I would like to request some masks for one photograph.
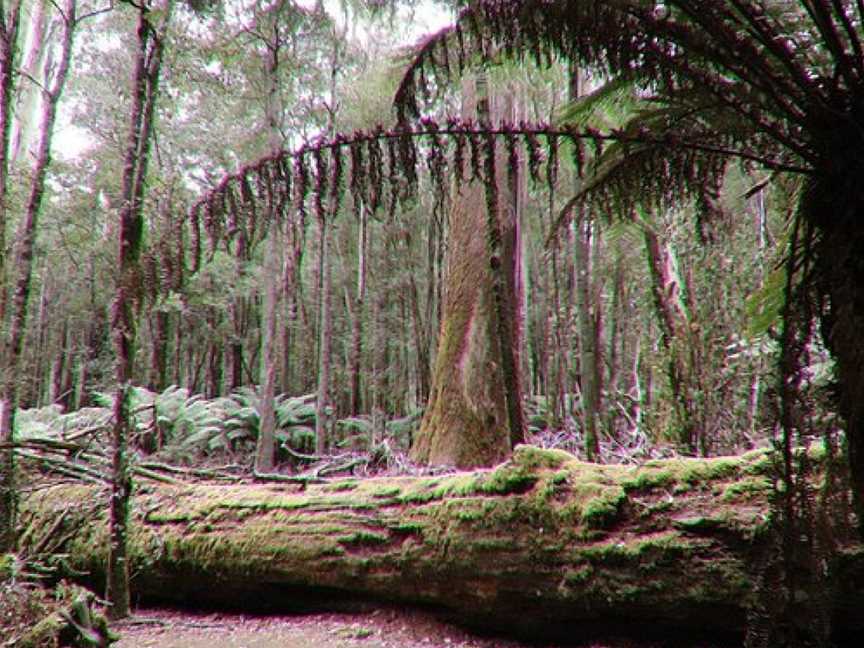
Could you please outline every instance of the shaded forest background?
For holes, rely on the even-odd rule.
[[[274,367],[280,441],[299,452],[312,452],[321,374],[321,344],[329,344],[327,444],[361,450],[382,443],[406,451],[429,395],[446,280],[448,197],[422,178],[413,205],[393,213],[347,204],[327,226],[328,246],[321,246],[321,223],[312,218],[290,233],[251,224],[246,235],[210,252],[194,274],[185,223],[189,205],[229,173],[275,149],[298,147],[324,134],[386,125],[400,71],[397,47],[417,34],[412,17],[379,16],[349,4],[334,12],[279,2],[225,7],[202,17],[179,5],[165,35],[160,87],[154,110],[152,157],[143,197],[142,304],[138,317],[138,357],[131,380],[141,388],[137,407],[153,406],[156,417],[143,418],[135,444],[145,454],[167,449],[173,462],[206,456],[252,459],[266,368],[262,353],[266,305],[275,303]],[[524,250],[521,366],[531,440],[584,454],[583,429],[597,424],[605,462],[675,451],[708,455],[752,448],[771,438],[777,411],[773,375],[778,347],[772,336],[782,298],[783,273],[778,269],[796,189],[753,169],[730,164],[722,193],[706,186],[703,198],[688,207],[630,214],[613,222],[588,212],[559,229],[555,225],[576,181],[568,150],[562,150],[558,176],[525,185],[521,221]],[[20,363],[15,378],[19,406],[32,411],[18,418],[20,439],[64,423],[61,414],[108,404],[116,382],[110,330],[116,261],[118,186],[128,118],[133,13],[116,9],[77,24],[68,82],[60,104],[60,134],[71,124],[87,144],[79,151],[55,136],[33,256],[33,275]],[[53,5],[24,4],[22,74],[16,87],[5,256],[14,259],[39,137],[40,83],[53,72],[59,18]],[[547,67],[503,64],[489,72],[493,91],[513,94],[521,120],[572,122],[568,64],[554,61]],[[585,74],[584,93],[599,93],[580,117],[598,128],[619,126],[634,110],[634,89]],[[440,92],[430,115],[453,114],[460,102],[458,88]],[[812,368],[827,380],[829,365],[817,355]],[[15,264],[8,265],[7,293],[11,302]],[[327,332],[321,314],[329,301]]]

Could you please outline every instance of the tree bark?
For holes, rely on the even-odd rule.
[[[17,45],[21,5],[20,0],[13,0],[8,8],[4,0],[0,0],[0,328],[6,321],[7,281],[7,251],[6,234],[8,215],[9,141],[13,115],[12,105],[18,54]],[[12,550],[14,543],[14,532],[17,503],[17,487],[15,481],[15,466],[14,455],[10,446],[14,439],[13,421],[15,404],[12,395],[14,381],[5,358],[0,355],[0,553]]]
[[[580,386],[583,421],[583,438],[586,456],[591,462],[599,458],[600,383],[600,375],[598,354],[597,324],[598,318],[594,315],[599,312],[596,296],[592,288],[594,284],[592,261],[592,225],[582,214],[576,224],[577,228],[574,245],[574,255],[576,270],[576,283],[580,352]]]
[[[361,369],[363,345],[363,323],[365,311],[368,240],[367,207],[361,204],[357,210],[359,222],[358,229],[356,290],[353,304],[351,342],[350,349],[350,409],[352,416],[358,416],[361,412],[362,403],[361,392]]]
[[[854,506],[860,531],[864,537],[864,346],[861,342],[861,333],[864,328],[864,229],[861,219],[864,210],[864,199],[858,194],[848,196],[849,190],[836,190],[831,180],[820,180],[809,188],[810,195],[805,199],[805,213],[810,216],[822,233],[817,259],[817,275],[823,283],[819,288],[827,292],[828,306],[822,320],[822,335],[836,363],[837,407],[843,419]]]
[[[255,470],[262,473],[272,472],[275,466],[276,420],[275,407],[278,357],[277,332],[277,310],[281,302],[279,298],[280,290],[278,278],[282,264],[282,238],[279,225],[271,221],[265,264],[265,289],[261,339],[261,358],[262,382],[259,400],[260,404],[259,433],[256,442]]]
[[[673,252],[650,227],[645,227],[643,233],[652,285],[655,309],[660,327],[662,344],[668,355],[667,372],[675,409],[677,430],[676,437],[681,451],[695,455],[699,448],[699,435],[693,410],[696,405],[696,400],[691,392],[692,368],[689,356],[691,352],[691,319],[681,294],[682,288]]]
[[[77,22],[75,0],[65,0],[61,13],[61,29],[59,51],[56,67],[45,71],[42,109],[40,117],[36,160],[29,188],[29,193],[17,243],[16,266],[18,272],[10,310],[0,306],[0,329],[5,329],[0,352],[0,401],[2,405],[0,417],[0,443],[14,440],[15,411],[18,401],[19,368],[21,363],[27,314],[30,297],[38,219],[41,212],[47,171],[51,161],[51,145],[57,108],[68,74],[74,30]],[[0,551],[10,547],[11,536],[14,532],[14,462],[10,451],[8,458],[3,456],[4,475],[0,487]],[[5,228],[5,188],[0,185],[0,213],[0,231]],[[0,285],[0,302],[5,302],[6,285],[4,280]],[[0,146],[7,146],[8,130],[0,140]],[[1,40],[7,37],[4,17]],[[2,45],[3,60],[7,62],[6,45]],[[5,150],[0,165],[6,167]],[[0,247],[5,245],[4,236],[0,236]],[[0,262],[0,272],[6,273]],[[0,256],[5,256],[5,251],[0,250]]]
[[[518,353],[520,336],[518,268],[520,264],[516,207],[504,189],[507,185],[503,162],[491,162],[497,155],[487,148],[486,183],[468,182],[458,189],[449,217],[449,262],[439,340],[430,396],[418,434],[411,450],[411,458],[417,462],[461,467],[488,466],[504,459],[523,432]],[[466,98],[465,114],[474,112],[474,89],[468,88]]]
[[[0,0],[0,322],[5,322],[5,317],[7,294],[7,244],[6,240],[8,215],[8,185],[10,168],[9,147],[11,130],[14,118],[13,103],[19,54],[18,46],[21,6],[21,0],[14,0],[7,6],[5,0]]]
[[[587,636],[591,630],[620,633],[625,629],[642,639],[656,633],[686,632],[740,640],[757,588],[761,562],[773,550],[769,501],[772,481],[770,455],[759,451],[732,458],[655,461],[641,467],[581,463],[568,453],[520,445],[510,461],[492,470],[433,477],[392,477],[303,485],[155,485],[136,497],[137,506],[130,532],[130,565],[137,575],[132,584],[137,598],[184,605],[239,606],[282,613],[315,600],[350,596],[436,606],[462,621],[537,638],[560,632]],[[78,506],[94,497],[91,486],[63,487],[34,491],[24,507],[39,528],[49,527],[52,516],[64,511],[71,521]],[[98,579],[104,572],[105,519],[82,525],[66,548],[74,568],[90,570]],[[855,599],[838,599],[851,608]],[[851,616],[859,628],[863,619]]]
[[[129,616],[129,572],[126,549],[129,501],[132,485],[128,467],[127,446],[132,424],[128,399],[131,388],[137,341],[137,320],[141,299],[140,255],[143,242],[144,222],[142,212],[157,92],[160,76],[165,30],[173,8],[173,0],[167,0],[158,25],[151,23],[150,6],[138,5],[137,34],[132,83],[132,104],[130,110],[130,124],[121,181],[121,200],[118,217],[119,226],[118,275],[112,313],[112,337],[115,353],[117,391],[115,395],[112,459],[112,483],[110,503],[111,537],[109,552],[106,597],[111,605],[109,616],[116,619]]]
[[[319,283],[318,288],[319,334],[318,379],[316,407],[316,454],[321,455],[325,454],[329,440],[330,422],[332,412],[331,397],[331,307],[330,282],[329,235],[329,217],[321,217],[319,221],[319,262],[318,271]]]

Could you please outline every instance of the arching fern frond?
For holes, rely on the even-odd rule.
[[[198,269],[205,239],[210,254],[220,247],[247,244],[265,234],[270,218],[304,224],[310,207],[316,218],[330,218],[338,213],[346,186],[353,197],[375,210],[385,206],[391,215],[400,203],[411,200],[423,166],[433,185],[443,191],[450,181],[449,172],[455,169],[487,184],[490,177],[484,163],[490,159],[490,147],[499,146],[508,156],[526,158],[533,181],[555,184],[560,152],[568,148],[579,153],[574,161],[580,174],[588,159],[584,154],[585,143],[592,144],[594,159],[610,168],[606,173],[608,210],[629,208],[624,196],[636,189],[650,201],[674,201],[676,192],[685,194],[704,177],[716,177],[720,163],[730,156],[741,157],[775,170],[799,172],[808,170],[771,156],[773,152],[741,151],[728,133],[711,131],[710,124],[691,118],[693,139],[682,139],[664,126],[671,120],[685,119],[685,113],[663,105],[657,111],[641,113],[623,128],[601,133],[594,129],[544,123],[497,124],[451,119],[445,125],[426,119],[415,125],[386,130],[381,128],[319,140],[292,152],[283,151],[250,164],[225,178],[192,206],[187,220],[194,257],[192,271]]]
[[[446,58],[448,62],[469,60],[477,43],[488,44],[518,60],[530,58],[541,63],[556,55],[664,94],[674,94],[690,89],[710,94],[717,110],[725,110],[754,134],[807,164],[814,164],[824,152],[819,135],[838,119],[837,105],[850,102],[864,88],[864,62],[859,34],[861,16],[852,17],[851,3],[766,0],[664,0],[607,0],[598,3],[585,0],[475,0],[461,12],[454,26],[425,41],[408,67],[395,100],[402,122],[420,113],[417,98],[428,76],[438,72],[443,49],[454,50]],[[457,32],[464,35],[456,46],[450,35]]]

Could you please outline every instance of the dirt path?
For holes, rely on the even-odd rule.
[[[297,616],[271,616],[265,617],[218,614],[194,614],[152,609],[137,611],[136,617],[118,628],[122,637],[116,648],[429,648],[521,648],[522,644],[508,640],[483,638],[470,635],[460,629],[444,624],[425,614],[378,610],[361,614],[317,614]]]
[[[114,648],[525,648],[527,644],[505,639],[474,636],[454,626],[445,624],[422,612],[382,609],[356,614],[334,613],[293,616],[254,616],[219,614],[197,614],[158,609],[137,610],[135,619],[118,626],[122,638]],[[593,648],[625,648],[625,644],[604,644],[595,644]],[[551,644],[541,648],[558,648]]]

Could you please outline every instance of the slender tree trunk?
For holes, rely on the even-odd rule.
[[[184,326],[182,311],[174,316],[175,321],[173,328],[174,341],[173,342],[173,358],[171,374],[171,384],[181,386],[184,384],[183,375],[184,365],[183,360],[185,356],[184,337]]]
[[[325,453],[329,439],[331,410],[330,391],[331,369],[331,306],[330,285],[329,228],[328,219],[322,217],[319,221],[319,280],[318,293],[319,327],[319,349],[318,382],[316,409],[316,452],[320,455]]]
[[[359,211],[358,252],[357,281],[353,313],[350,367],[350,393],[351,397],[350,410],[354,417],[362,412],[361,369],[363,345],[363,328],[364,308],[366,292],[367,256],[367,211],[365,205],[361,205]]]
[[[173,8],[173,0],[166,0],[158,25],[151,22],[151,6],[138,5],[137,35],[132,82],[132,104],[130,108],[130,128],[124,156],[119,213],[118,275],[115,298],[112,307],[112,336],[116,359],[116,374],[117,390],[115,394],[112,460],[112,486],[110,504],[110,540],[106,584],[106,598],[111,606],[108,614],[113,618],[123,618],[129,615],[129,571],[127,555],[128,516],[132,485],[128,462],[128,441],[132,425],[129,400],[132,384],[137,338],[137,320],[141,297],[140,263],[144,225],[142,210],[158,85],[160,76],[165,30]]]
[[[227,389],[232,392],[240,387],[243,383],[243,367],[244,363],[243,342],[247,332],[246,322],[250,308],[247,297],[240,295],[233,297],[229,308],[233,334],[228,345],[228,382]],[[235,272],[238,279],[245,276],[249,253],[243,233],[238,236],[237,247],[235,254]]]
[[[546,353],[547,359],[547,404],[550,417],[549,425],[556,428],[561,426],[566,414],[565,398],[566,394],[565,380],[567,351],[564,341],[564,333],[565,325],[561,301],[560,268],[558,241],[552,243],[551,254],[551,275],[549,275],[552,312],[546,319],[547,335]],[[550,189],[550,199],[549,212],[551,225],[555,217],[553,193]]]
[[[9,6],[4,0],[0,0],[0,329],[6,324],[7,281],[7,251],[6,234],[8,217],[9,139],[13,116],[12,106],[17,62],[17,44],[21,5],[20,0],[14,0]],[[14,428],[14,387],[16,379],[5,356],[5,348],[0,348],[0,420],[0,553],[12,550],[14,545],[17,502],[16,470],[12,445],[15,441]]]
[[[584,218],[580,217],[577,223],[577,233],[574,248],[577,284],[578,316],[578,323],[580,334],[580,386],[583,422],[583,435],[586,457],[590,462],[599,459],[599,399],[597,338],[591,262],[591,243],[593,226]]]
[[[30,384],[30,397],[33,407],[41,407],[46,403],[50,378],[50,368],[46,370],[46,357],[48,353],[48,346],[50,341],[49,324],[47,317],[47,304],[50,287],[47,278],[41,282],[36,324],[36,347],[33,353],[34,359],[34,366]],[[63,339],[61,339],[57,355],[63,356]]]
[[[646,226],[643,232],[652,280],[652,290],[657,317],[661,330],[661,342],[668,356],[667,371],[676,413],[677,441],[683,451],[695,455],[698,449],[697,431],[692,411],[693,401],[689,390],[690,368],[687,357],[690,332],[689,316],[681,294],[681,287],[673,254],[668,245],[664,244],[657,233]]]
[[[160,392],[167,388],[168,364],[168,351],[170,332],[170,314],[162,310],[157,310],[152,314],[151,325],[151,336],[152,336],[149,385],[152,390]]]
[[[285,257],[282,270],[281,280],[282,298],[286,305],[287,319],[283,328],[282,353],[283,357],[282,368],[282,391],[286,393],[305,392],[305,385],[295,375],[301,365],[300,358],[296,357],[298,351],[295,346],[296,333],[302,325],[300,314],[302,295],[300,290],[303,283],[296,278],[301,277],[305,231],[301,223],[295,222],[299,219],[290,219],[286,226],[289,253]]]
[[[40,79],[46,58],[52,51],[51,43],[57,40],[56,28],[58,23],[49,22],[48,0],[37,0],[28,4],[28,14],[23,33],[19,34],[20,42],[25,45],[26,49],[21,61],[22,72],[32,79]],[[41,97],[41,90],[37,84],[24,82],[19,88],[15,99],[16,105],[16,115],[10,135],[10,148],[9,153],[10,163],[14,164],[26,158],[29,148],[38,137],[38,126],[32,122],[31,116],[37,114]]]
[[[71,355],[72,351],[69,331],[68,320],[64,319],[60,334],[60,348],[52,363],[48,397],[49,403],[59,403],[63,395],[63,386],[64,376],[67,371],[67,364],[72,362]]]
[[[51,160],[51,143],[57,107],[68,73],[74,30],[76,25],[75,0],[65,0],[61,15],[62,30],[56,67],[51,71],[45,70],[42,111],[40,118],[37,154],[24,215],[17,240],[16,269],[18,273],[8,322],[4,319],[0,323],[8,326],[1,358],[6,375],[0,396],[0,400],[4,401],[5,416],[0,417],[0,441],[14,441],[14,420],[18,397],[19,374],[31,288],[36,235],[43,199],[46,174]],[[10,470],[10,475],[7,479],[12,483],[14,468],[11,456],[6,464]],[[9,524],[14,527],[14,502],[10,508],[13,514]],[[0,526],[5,526],[2,512],[0,513]],[[5,510],[6,506],[0,504],[0,511]]]
[[[269,223],[268,244],[264,265],[264,276],[263,315],[261,323],[260,352],[260,365],[261,375],[259,433],[256,442],[255,471],[262,473],[272,472],[275,467],[276,417],[276,389],[279,360],[277,330],[278,314],[283,293],[281,282],[276,281],[284,267],[283,237],[281,220],[285,214],[275,212],[275,208],[271,206],[271,211],[267,214]],[[279,99],[279,89],[280,43],[277,36],[275,42],[267,42],[268,57],[265,71],[269,84],[265,108],[268,132],[268,146],[271,155],[278,155],[283,145],[279,124],[282,110]],[[278,28],[273,30],[278,35]]]
[[[610,435],[614,434],[617,415],[613,407],[613,402],[617,402],[617,396],[620,392],[620,378],[622,366],[622,360],[625,356],[625,346],[626,336],[622,334],[622,326],[625,314],[625,305],[627,300],[624,273],[623,254],[619,250],[616,256],[612,291],[613,289],[612,302],[609,309],[609,333],[607,358],[608,374],[606,385],[607,402],[606,407],[606,429]],[[603,342],[601,337],[597,342]]]
[[[223,349],[221,340],[212,340],[205,352],[207,365],[205,395],[209,398],[216,398],[221,395],[222,391],[223,373]],[[210,330],[216,330],[215,323]],[[214,323],[217,316],[212,316]]]
[[[21,0],[14,0],[7,4],[6,0],[0,0],[0,322],[6,322],[7,280],[7,243],[6,238],[8,223],[8,185],[10,169],[9,151],[11,130],[14,119],[13,106],[18,60],[18,45],[21,5]],[[0,435],[5,431],[0,428]]]
[[[282,239],[278,225],[273,223],[270,229],[268,250],[265,265],[265,283],[264,308],[261,338],[261,368],[263,376],[260,398],[260,417],[259,434],[256,445],[255,470],[263,473],[272,472],[275,466],[275,436],[276,430],[275,403],[278,359],[277,336],[277,310],[280,303],[279,295],[280,291],[279,282],[274,279],[279,276],[279,270],[282,266]]]

